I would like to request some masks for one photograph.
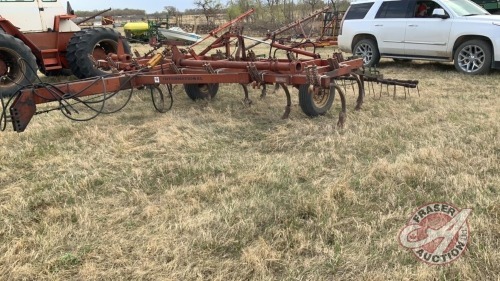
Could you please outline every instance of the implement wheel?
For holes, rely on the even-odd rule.
[[[79,31],[75,33],[68,44],[66,57],[70,67],[74,75],[81,79],[98,76],[103,76],[111,73],[111,68],[107,67],[101,67],[97,68],[94,64],[93,60],[105,60],[109,53],[117,53],[118,47],[118,39],[120,34],[112,29],[108,28],[93,28]],[[130,53],[130,46],[126,40],[122,39],[124,46],[125,53]]]
[[[31,84],[36,78],[36,72],[38,68],[36,62],[36,60],[30,49],[20,40],[10,35],[0,33],[0,98],[2,97],[11,96],[24,86]]]
[[[215,97],[217,93],[219,88],[219,84],[184,84],[184,88],[186,93],[192,100],[205,99],[211,99]]]
[[[305,114],[309,116],[314,117],[325,114],[331,107],[333,103],[335,95],[335,88],[325,89],[321,88],[316,91],[310,92],[309,90],[310,86],[309,84],[305,84],[299,86],[299,103],[302,110]]]

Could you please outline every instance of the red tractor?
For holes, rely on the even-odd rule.
[[[26,85],[30,85],[36,78],[36,71],[39,70],[47,76],[54,75],[72,74],[79,78],[85,78],[105,75],[111,71],[104,67],[96,67],[95,61],[106,59],[109,53],[117,53],[119,48],[120,34],[112,29],[103,27],[86,29],[82,29],[71,20],[76,18],[68,2],[66,10],[59,0],[18,0],[16,1],[0,1],[0,96],[10,96]],[[126,53],[131,53],[128,43],[124,41],[123,48]]]

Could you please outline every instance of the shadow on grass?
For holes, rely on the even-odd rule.
[[[456,71],[452,63],[448,62],[438,62],[416,61],[403,61],[385,60],[380,62],[378,66],[380,69],[389,68],[408,68],[409,70],[436,71]]]

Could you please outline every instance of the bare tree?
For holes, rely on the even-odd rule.
[[[283,14],[286,23],[294,21],[294,8],[295,10],[294,4],[294,0],[283,0]]]
[[[231,1],[229,1],[228,4],[226,11],[227,14],[229,18],[229,20],[231,20],[235,18],[242,13],[242,12],[239,5],[236,4]]]
[[[324,4],[323,0],[304,0],[304,3],[310,6],[311,6],[311,11],[315,11],[317,7],[318,6],[322,4]]]
[[[217,13],[221,11],[223,7],[221,3],[217,0],[198,0],[194,2],[195,6],[202,10],[208,24],[211,24],[210,19],[214,19]]]
[[[173,6],[165,6],[164,9],[168,14],[168,15],[173,16],[177,15],[179,12],[177,8]]]
[[[270,15],[270,21],[274,26],[274,24],[279,21],[277,20],[279,17],[277,13],[281,0],[266,0]]]

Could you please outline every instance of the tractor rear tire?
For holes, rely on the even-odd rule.
[[[335,88],[332,87],[328,90],[322,88],[318,89],[317,93],[310,93],[309,89],[310,85],[308,84],[304,84],[299,86],[299,103],[302,110],[305,114],[311,117],[315,117],[320,115],[324,115],[332,106],[334,100],[335,94]]]
[[[93,60],[105,60],[107,55],[110,53],[117,53],[118,47],[118,41],[120,34],[112,29],[108,28],[95,28],[93,29],[86,29],[75,33],[68,44],[66,57],[71,70],[75,76],[81,79],[99,76],[104,76],[110,74],[112,69],[103,67],[98,68],[94,64]],[[122,39],[124,46],[125,53],[130,54],[130,47],[128,43],[125,39]]]
[[[18,90],[27,85],[30,85],[36,78],[37,65],[35,57],[29,48],[20,40],[8,34],[0,34],[0,98],[14,95]]]
[[[219,88],[219,84],[184,84],[184,87],[185,91],[189,98],[193,100],[204,99],[211,99],[215,97],[217,93]]]

